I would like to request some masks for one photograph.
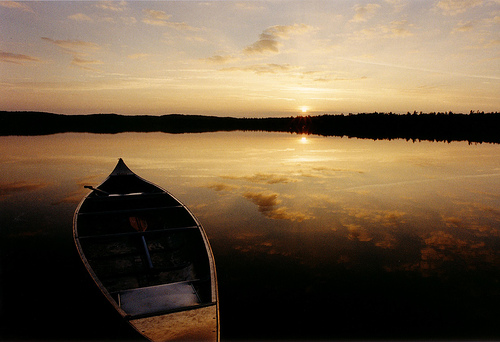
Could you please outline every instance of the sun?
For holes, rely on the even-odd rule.
[[[302,112],[302,113],[306,113],[308,111],[309,107],[307,106],[301,106],[300,109]]]

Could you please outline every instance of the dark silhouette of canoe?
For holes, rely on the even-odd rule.
[[[168,192],[136,175],[119,159],[118,164],[105,181],[96,188],[86,187],[92,190],[82,201],[75,212],[73,232],[76,246],[83,262],[98,287],[119,313],[140,333],[151,341],[194,340],[219,341],[219,320],[216,272],[213,255],[205,231],[189,209]]]

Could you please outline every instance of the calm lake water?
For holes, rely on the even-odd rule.
[[[35,137],[0,137],[0,340],[135,340],[140,338],[118,316],[93,284],[76,253],[72,238],[72,220],[77,204],[87,192],[82,185],[98,185],[112,170],[120,156],[139,175],[167,189],[188,206],[203,224],[212,245],[219,279],[221,333],[223,340],[352,339],[500,339],[500,145],[484,144],[384,141],[294,135],[283,133],[227,132],[173,135],[160,133],[103,135],[83,134],[63,134]]]

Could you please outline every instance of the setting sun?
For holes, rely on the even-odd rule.
[[[303,106],[301,107],[300,108],[302,113],[306,113],[308,111],[308,107],[307,106]]]

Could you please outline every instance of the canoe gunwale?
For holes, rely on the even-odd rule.
[[[166,206],[160,207],[142,208],[138,209],[122,210],[117,210],[99,211],[95,211],[78,213],[79,216],[106,215],[109,215],[127,213],[136,213],[152,211],[158,211],[168,209],[181,208],[185,208],[181,205],[177,205],[175,206]]]
[[[154,230],[141,232],[127,232],[123,233],[105,234],[88,235],[80,236],[75,236],[75,238],[80,239],[97,239],[101,238],[103,239],[116,237],[135,236],[146,236],[156,234],[172,232],[188,230],[195,230],[200,228],[197,226],[188,226],[186,227],[177,227],[161,229]]]

